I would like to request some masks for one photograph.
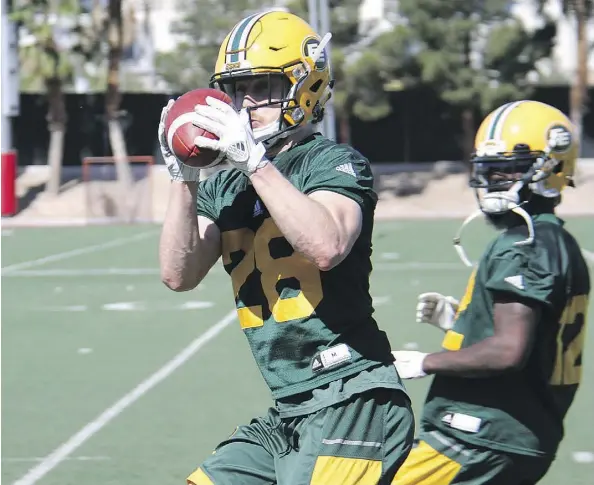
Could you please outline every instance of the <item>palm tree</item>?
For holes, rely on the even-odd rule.
[[[575,127],[577,140],[581,142],[582,128],[582,123],[584,112],[584,108],[587,102],[588,78],[587,62],[589,46],[589,41],[587,37],[587,22],[591,18],[594,4],[594,0],[559,0],[564,16],[568,18],[572,16],[575,18],[577,64],[575,74],[571,83],[570,98],[570,118]],[[540,9],[543,9],[548,0],[538,0]]]
[[[105,96],[105,109],[110,143],[115,160],[116,170],[121,192],[120,200],[124,204],[123,215],[129,212],[124,208],[127,204],[128,194],[132,186],[132,174],[127,157],[126,146],[120,121],[121,114],[120,107],[121,97],[120,88],[120,67],[123,51],[123,33],[122,0],[109,0],[108,12],[107,38],[109,51],[108,56],[108,65],[107,84]]]
[[[572,6],[576,17],[577,47],[577,67],[575,77],[571,87],[570,102],[570,117],[575,127],[577,134],[577,138],[581,143],[582,131],[582,123],[584,112],[584,108],[587,102],[588,92],[588,71],[587,67],[589,44],[587,36],[587,23],[592,13],[593,0],[564,0],[564,7],[566,15]]]
[[[79,0],[22,0],[17,3],[11,16],[20,26],[19,54],[20,60],[20,87],[22,91],[29,92],[46,91],[48,99],[48,111],[47,118],[50,137],[48,164],[50,168],[50,177],[45,191],[51,195],[58,195],[60,188],[64,138],[67,127],[67,114],[65,105],[64,90],[71,88],[76,75],[83,75],[85,61],[97,65],[103,62],[102,46],[106,25],[106,16],[100,0],[94,0],[92,10],[88,12],[84,10]],[[90,14],[91,24],[83,22],[83,14]]]
[[[75,19],[80,13],[80,3],[75,0],[65,0],[43,1],[23,0],[17,4],[11,16],[19,25],[21,41],[19,46],[21,89],[25,91],[46,91],[48,99],[48,107],[47,120],[50,137],[48,162],[51,175],[45,190],[50,194],[57,195],[60,187],[63,146],[67,123],[63,86],[72,79],[74,70],[71,57],[60,48],[56,34],[56,27],[63,19]]]

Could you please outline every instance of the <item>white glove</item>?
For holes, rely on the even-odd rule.
[[[395,366],[399,375],[403,379],[412,379],[424,377],[427,375],[423,369],[423,364],[425,357],[429,354],[417,351],[400,350],[402,351],[393,351],[392,354],[395,358],[394,366]]]
[[[454,324],[454,319],[459,306],[459,301],[450,296],[445,296],[439,293],[431,292],[418,295],[418,303],[416,309],[416,319],[417,323],[428,323],[437,327],[445,332],[451,329]]]
[[[169,100],[168,104],[163,108],[158,128],[158,136],[161,152],[170,174],[171,179],[177,181],[198,182],[200,178],[200,169],[196,167],[192,167],[187,165],[182,162],[172,153],[167,141],[167,135],[165,132],[165,120],[170,108],[173,104],[175,100]]]
[[[223,152],[229,162],[238,169],[248,175],[267,164],[269,160],[265,159],[265,147],[261,142],[256,144],[251,126],[249,113],[244,107],[239,114],[231,105],[212,97],[206,97],[206,105],[199,105],[195,106],[196,118],[192,123],[219,137],[219,141],[201,136],[195,138],[196,146]]]

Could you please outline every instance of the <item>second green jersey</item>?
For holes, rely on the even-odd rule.
[[[562,221],[552,214],[541,214],[534,217],[535,240],[533,245],[515,245],[527,237],[526,225],[512,228],[501,234],[487,249],[471,277],[459,307],[454,327],[445,336],[443,347],[451,351],[470,346],[493,335],[493,302],[495,293],[513,294],[518,301],[537,302],[541,308],[541,316],[536,325],[531,354],[525,366],[519,371],[488,378],[461,378],[436,375],[431,386],[424,409],[422,422],[460,440],[498,450],[537,456],[553,456],[563,436],[563,421],[580,383],[587,305],[590,288],[589,272],[577,242],[563,227]]]
[[[223,263],[232,280],[239,322],[246,336],[255,359],[275,400],[307,391],[341,378],[391,361],[389,341],[372,317],[373,310],[369,287],[371,264],[373,218],[377,197],[373,189],[373,178],[368,161],[352,148],[338,144],[316,135],[276,157],[272,163],[301,193],[308,194],[318,191],[331,191],[352,199],[360,206],[363,217],[361,233],[348,255],[339,265],[328,271],[322,271],[292,247],[277,227],[268,210],[245,175],[237,170],[222,170],[199,185],[198,213],[214,221],[221,231]]]

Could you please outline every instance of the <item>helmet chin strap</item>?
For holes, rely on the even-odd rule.
[[[256,143],[263,142],[266,149],[268,149],[281,139],[286,137],[290,135],[290,130],[278,133],[278,129],[279,121],[273,121],[267,125],[259,128],[253,129],[253,132]]]
[[[528,226],[528,236],[525,240],[517,242],[513,245],[520,246],[532,244],[534,240],[534,228],[531,216],[519,205],[519,192],[525,184],[525,177],[518,181],[506,192],[499,192],[487,193],[480,203],[480,208],[465,219],[458,231],[454,239],[454,247],[463,263],[468,267],[472,267],[473,265],[468,258],[461,243],[461,235],[464,229],[470,222],[484,213],[491,214],[496,214],[510,211],[522,217]]]

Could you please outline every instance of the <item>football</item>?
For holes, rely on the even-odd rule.
[[[195,114],[194,109],[195,105],[206,105],[206,98],[210,96],[221,100],[232,105],[232,99],[224,92],[210,88],[200,88],[188,92],[179,97],[172,105],[165,119],[165,132],[170,149],[180,161],[187,165],[199,168],[206,168],[214,166],[223,160],[217,160],[219,152],[208,149],[201,149],[194,144],[194,139],[198,136],[203,136],[213,139],[218,139],[217,136],[199,127],[192,124]]]

